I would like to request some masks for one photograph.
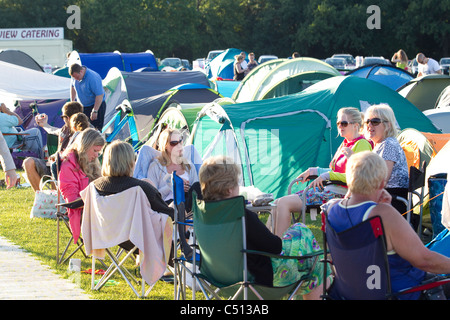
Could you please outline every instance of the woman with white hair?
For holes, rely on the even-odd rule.
[[[323,289],[323,263],[312,264],[310,259],[281,259],[249,254],[248,258],[248,268],[256,283],[277,287],[284,286],[294,283],[304,275],[309,273],[311,278],[303,283],[299,289],[298,294],[302,296],[304,300],[319,300]],[[320,251],[320,247],[311,230],[305,224],[297,223],[292,226],[280,237],[270,232],[260,219],[257,214],[245,208],[247,249],[255,250],[287,256],[301,256]],[[241,174],[241,168],[226,156],[215,156],[205,160],[201,167],[199,174],[202,200],[207,201],[218,201],[239,196],[239,178]],[[331,272],[327,266],[328,275]]]
[[[336,232],[343,232],[372,217],[380,216],[383,223],[387,249],[392,291],[395,292],[418,285],[434,274],[450,274],[450,259],[426,248],[418,236],[396,209],[390,205],[391,195],[384,189],[389,171],[387,162],[374,152],[364,151],[352,156],[347,163],[347,183],[351,196],[342,200],[337,200],[327,203],[328,221]],[[399,299],[420,299],[420,292],[404,295],[400,295]]]
[[[372,146],[368,140],[363,136],[361,130],[363,126],[363,115],[360,110],[353,107],[345,107],[338,110],[337,118],[337,127],[339,134],[344,140],[336,152],[328,168],[310,167],[297,177],[302,183],[311,179],[311,176],[319,176],[310,184],[311,188],[307,189],[305,196],[306,205],[320,205],[334,198],[343,198],[346,192],[345,187],[340,190],[324,190],[324,182],[328,180],[340,181],[345,183],[346,179],[345,174],[346,163],[351,154],[367,150],[372,150]],[[291,212],[298,212],[302,210],[303,202],[303,190],[294,194],[288,195],[275,200],[277,207],[273,212],[275,224],[274,229],[276,235],[281,236],[288,229],[291,224]]]
[[[405,154],[397,139],[396,138],[398,134],[396,118],[392,109],[388,104],[374,105],[368,108],[365,113],[365,123],[366,137],[374,143],[374,147],[373,151],[382,157],[385,161],[388,168],[386,190],[392,195],[396,195],[406,199],[407,197],[409,182],[409,175],[407,162]],[[406,207],[404,203],[399,201],[394,200],[392,204],[400,213],[406,213]]]

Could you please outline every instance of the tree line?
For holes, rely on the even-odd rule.
[[[405,50],[411,60],[419,51],[437,59],[449,55],[450,26],[449,22],[450,0],[433,1],[429,0],[364,0],[360,1],[344,0],[0,0],[0,28],[55,27],[64,27],[65,38],[73,41],[74,49],[80,52],[110,52],[116,50],[123,52],[140,52],[150,49],[160,58],[174,56],[191,60],[205,57],[209,50],[236,48],[259,55],[266,54],[288,57],[296,50],[300,55],[323,59],[335,53],[349,53],[354,55],[391,57],[393,53],[401,49]],[[65,10],[72,4],[80,8],[80,28],[69,29],[66,22],[72,15]],[[379,28],[372,29],[368,28],[368,19],[378,19]],[[381,10],[376,17],[366,9],[374,4]]]

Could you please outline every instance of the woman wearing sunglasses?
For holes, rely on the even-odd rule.
[[[365,125],[366,135],[375,145],[373,151],[382,157],[386,162],[388,169],[388,180],[385,189],[392,195],[396,195],[406,199],[408,191],[409,175],[407,162],[405,154],[396,137],[398,133],[395,116],[393,111],[389,105],[384,104],[374,105],[368,108],[365,113]],[[393,200],[392,205],[401,213],[406,212],[406,205],[402,202]]]
[[[181,133],[177,130],[170,128],[168,128],[161,133],[158,139],[158,149],[162,154],[154,161],[149,166],[147,177],[155,186],[159,191],[164,200],[169,204],[173,201],[173,195],[171,179],[171,174],[175,171],[184,181],[184,188],[185,192],[189,191],[191,185],[198,181],[198,177],[197,172],[193,164],[183,156],[183,141]]]
[[[306,205],[320,205],[335,197],[342,198],[346,192],[346,188],[334,188],[334,190],[324,190],[323,185],[323,181],[330,180],[346,182],[345,173],[346,163],[351,154],[363,151],[372,151],[372,145],[369,141],[365,139],[361,132],[363,125],[363,114],[356,108],[348,107],[339,109],[337,116],[337,126],[339,134],[344,140],[335,154],[330,164],[329,168],[310,168],[297,177],[302,182],[310,181],[310,176],[318,176],[311,184],[311,188],[307,190],[305,195]],[[301,212],[303,204],[302,199],[303,190],[299,192],[280,198],[275,201],[277,208],[274,213],[275,229],[275,234],[281,237],[284,232],[290,227],[291,219],[291,212]]]

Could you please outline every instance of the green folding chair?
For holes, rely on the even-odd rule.
[[[193,275],[196,282],[206,299],[258,300],[272,300],[286,298],[293,299],[303,282],[312,278],[307,274],[297,282],[284,287],[272,287],[253,283],[253,276],[248,272],[247,263],[247,254],[254,254],[264,255],[272,258],[295,259],[314,259],[313,266],[317,263],[324,251],[319,251],[309,255],[292,257],[276,255],[259,251],[247,250],[246,246],[245,207],[244,197],[240,196],[219,201],[208,201],[198,200],[194,193],[193,197],[194,233],[201,254],[199,272]]]

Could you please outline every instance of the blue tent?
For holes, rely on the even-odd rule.
[[[149,52],[143,52],[139,53],[120,53],[123,60],[124,67],[124,71],[132,72],[142,68],[146,68],[146,71],[152,70],[153,71],[158,71],[158,65],[155,58],[153,54]]]
[[[87,67],[95,71],[104,79],[111,68],[115,67],[121,71],[126,71],[131,72],[143,68],[149,68],[157,72],[158,69],[156,60],[153,54],[149,51],[138,53],[121,53],[117,51],[113,52],[99,53],[78,53],[77,51],[73,51],[70,55],[67,65],[69,66],[74,63],[78,63]]]
[[[235,60],[235,56],[239,54],[244,51],[237,49],[233,48],[229,48],[217,56],[212,60],[209,63],[206,67],[206,72],[209,79],[214,79],[218,78],[227,79],[233,79],[234,75],[233,66]],[[245,60],[248,61],[248,59]]]
[[[355,76],[370,79],[376,81],[394,90],[396,90],[410,81],[415,77],[405,70],[398,68],[394,66],[386,65],[367,65],[351,71],[346,74],[347,75]]]

